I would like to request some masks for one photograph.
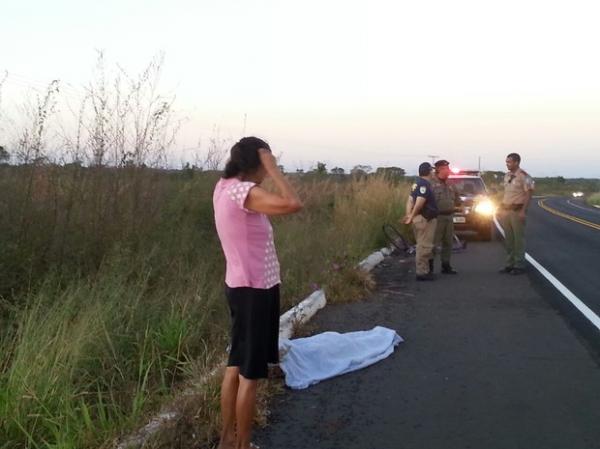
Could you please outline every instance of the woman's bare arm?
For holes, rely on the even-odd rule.
[[[281,215],[293,213],[299,211],[303,206],[295,190],[285,177],[277,165],[276,161],[271,152],[261,149],[259,152],[261,162],[269,176],[271,177],[279,193],[271,193],[259,186],[253,187],[248,194],[245,203],[245,207],[251,210],[269,215]]]

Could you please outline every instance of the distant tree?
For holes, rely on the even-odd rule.
[[[337,167],[335,167],[330,170],[331,175],[332,174],[337,175],[341,175],[345,174],[345,170],[343,168]]]
[[[190,164],[190,162],[186,162],[184,166],[183,164],[182,171],[183,175],[188,178],[193,178],[194,174],[194,168],[195,166]]]
[[[278,165],[278,167],[282,173],[285,173],[285,170],[283,165]]]
[[[327,171],[326,164],[322,162],[317,162],[317,165],[315,170],[314,170],[317,174],[322,175],[327,174]]]
[[[296,173],[299,174],[303,174],[304,172],[304,170],[300,168],[298,168],[297,170],[296,168]]]
[[[399,178],[404,177],[406,173],[404,169],[399,167],[395,167],[393,166],[391,167],[378,167],[376,170],[376,174],[394,178]]]
[[[368,165],[357,165],[352,168],[351,173],[352,175],[359,176],[364,176],[371,172],[372,171],[372,167]]]
[[[51,165],[51,161],[48,157],[44,155],[41,155],[37,157],[29,160],[25,165],[34,165],[38,166],[47,165]]]
[[[68,163],[64,164],[64,167],[69,168],[80,168],[83,166],[83,162],[80,160],[76,159]]]

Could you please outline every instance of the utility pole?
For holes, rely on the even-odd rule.
[[[435,159],[439,158],[439,155],[428,155],[428,157],[430,157],[432,161],[432,166],[435,162]]]
[[[481,172],[481,156],[478,156],[478,171]]]

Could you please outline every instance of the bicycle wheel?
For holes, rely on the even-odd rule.
[[[397,229],[393,226],[389,224],[384,224],[382,227],[384,234],[388,240],[398,251],[403,252],[407,252],[410,247],[404,238]]]

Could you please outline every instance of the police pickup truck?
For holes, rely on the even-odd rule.
[[[456,188],[460,196],[461,204],[457,209],[454,215],[454,226],[456,231],[472,231],[476,232],[481,240],[491,240],[493,233],[493,217],[495,212],[495,208],[484,182],[480,175],[479,171],[473,170],[457,170],[452,172],[449,177],[447,182]]]

